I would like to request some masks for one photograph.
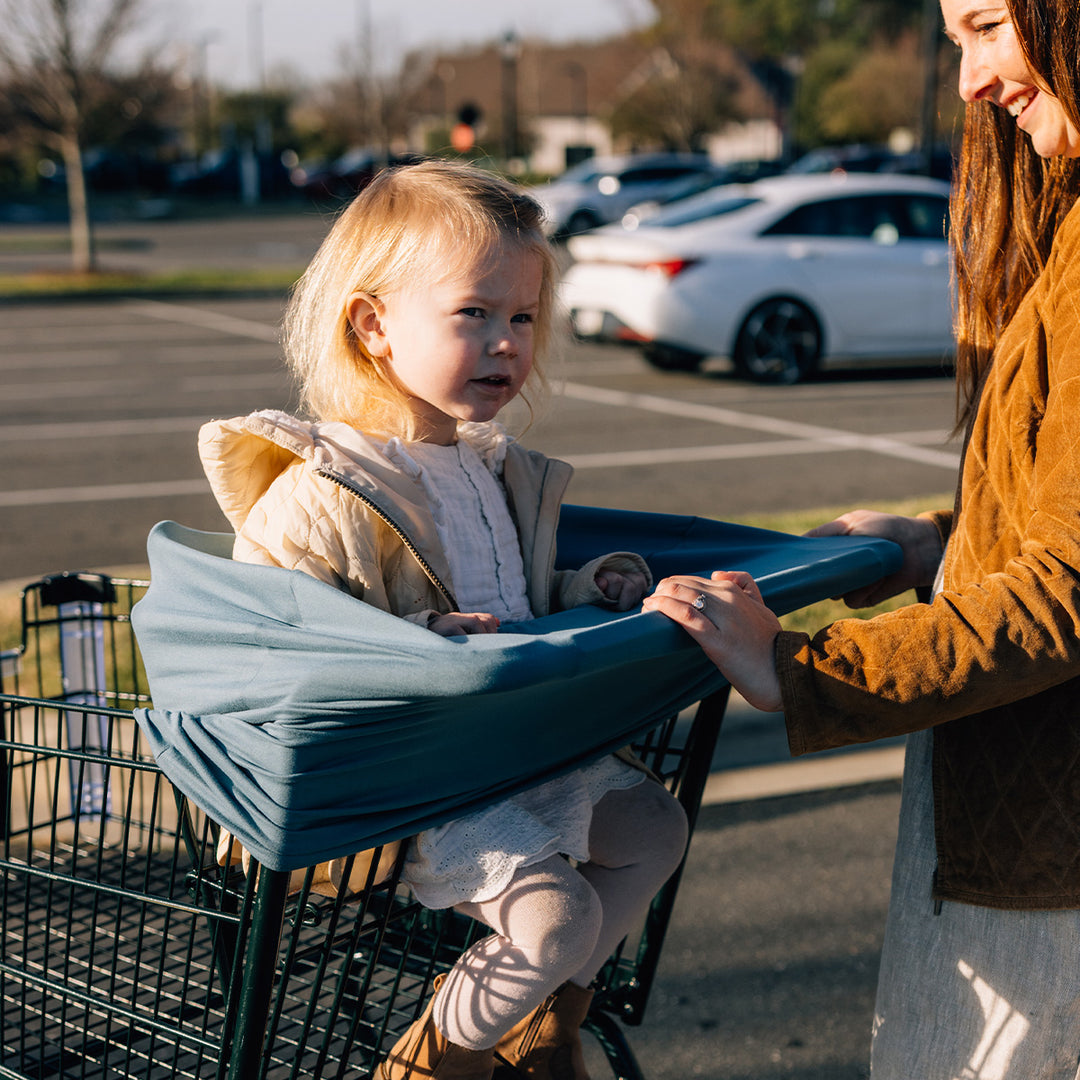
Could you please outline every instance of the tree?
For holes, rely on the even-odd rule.
[[[665,51],[655,55],[651,76],[643,80],[620,101],[609,118],[612,134],[617,138],[626,138],[640,145],[661,146],[670,150],[700,151],[706,137],[725,122],[740,118],[733,102],[734,78],[715,65],[703,60],[678,60]]]
[[[696,43],[705,40],[722,41],[740,53],[770,94],[790,137],[793,133],[803,142],[884,141],[895,127],[919,128],[919,106],[926,80],[921,38],[928,0],[655,0],[659,32],[670,36],[682,33]]]
[[[880,37],[890,38],[919,23],[923,0],[655,0],[662,12],[672,5],[680,6],[690,3],[704,3],[708,11],[706,26],[752,60],[806,55],[820,45],[831,41],[850,40],[865,45]]]
[[[73,270],[90,273],[95,265],[83,156],[88,120],[109,94],[108,66],[118,43],[133,28],[143,0],[1,0],[0,7],[5,32],[0,37],[0,72],[8,86],[11,106],[19,122],[36,130],[44,143],[60,155],[64,164],[70,217]]]
[[[909,88],[921,85],[922,58],[919,54],[920,41],[917,34],[909,32],[887,43],[882,42],[861,52],[847,71],[824,86],[819,96],[818,122],[824,142],[873,142],[879,140],[882,133],[904,128],[913,132],[918,129],[920,98]]]
[[[644,145],[657,145],[674,150],[701,150],[705,138],[726,122],[742,119],[734,99],[738,83],[733,55],[722,41],[715,24],[713,10],[701,0],[665,0],[660,19],[640,36],[652,49],[651,61],[639,74],[636,84],[630,87],[609,118],[613,135]]]
[[[398,71],[385,74],[370,74],[353,67],[342,74],[298,95],[288,113],[288,122],[303,154],[334,157],[351,148],[364,147],[388,154],[394,147],[405,144],[416,101],[425,93],[424,76],[427,70],[420,54],[409,54]]]

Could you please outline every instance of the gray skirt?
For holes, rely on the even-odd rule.
[[[1080,1080],[1080,911],[1010,911],[946,902],[936,916],[930,890],[936,862],[931,774],[933,734],[927,730],[908,736],[898,837],[875,1011],[871,1074],[874,1080]]]

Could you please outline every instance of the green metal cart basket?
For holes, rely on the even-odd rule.
[[[311,872],[299,891],[290,892],[290,874],[261,868],[251,874],[217,865],[218,828],[165,779],[141,737],[132,710],[149,702],[129,615],[148,582],[67,572],[28,585],[22,595],[22,641],[0,658],[0,1040],[0,1077],[15,1080],[164,1080],[174,1078],[334,1078],[364,1080],[419,1012],[434,980],[484,929],[452,912],[430,912],[414,902],[396,874],[351,896],[324,897],[312,889]],[[680,869],[656,897],[638,934],[627,940],[604,967],[586,1027],[597,1037],[615,1078],[643,1078],[622,1028],[641,1024],[679,885]],[[682,803],[693,828],[726,705],[726,689],[659,725],[636,748]]]

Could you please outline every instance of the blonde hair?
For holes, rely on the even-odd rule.
[[[349,297],[358,291],[381,297],[423,277],[436,278],[508,246],[537,254],[542,268],[539,309],[534,324],[534,366],[522,396],[531,414],[546,386],[541,363],[554,343],[554,304],[558,269],[553,250],[541,231],[542,211],[536,202],[511,183],[474,167],[441,160],[383,170],[342,212],[292,293],[284,319],[285,360],[298,381],[303,405],[316,419],[343,421],[370,433],[416,437],[407,397],[387,363],[371,356],[351,326],[346,311]]]

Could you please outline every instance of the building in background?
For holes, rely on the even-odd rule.
[[[592,43],[556,45],[530,40],[508,39],[455,52],[415,55],[406,63],[413,68],[415,89],[410,106],[411,122],[407,137],[409,149],[436,152],[452,145],[460,150],[467,142],[467,132],[461,131],[462,117],[470,117],[475,149],[513,163],[519,172],[554,175],[589,156],[639,150],[704,149],[717,162],[772,159],[780,155],[782,142],[776,107],[765,88],[732,50],[720,45],[711,47],[710,63],[724,86],[727,117],[693,147],[647,135],[612,134],[612,122],[621,106],[646,88],[663,96],[663,85],[680,86],[679,66],[665,50],[645,44],[636,35]]]

